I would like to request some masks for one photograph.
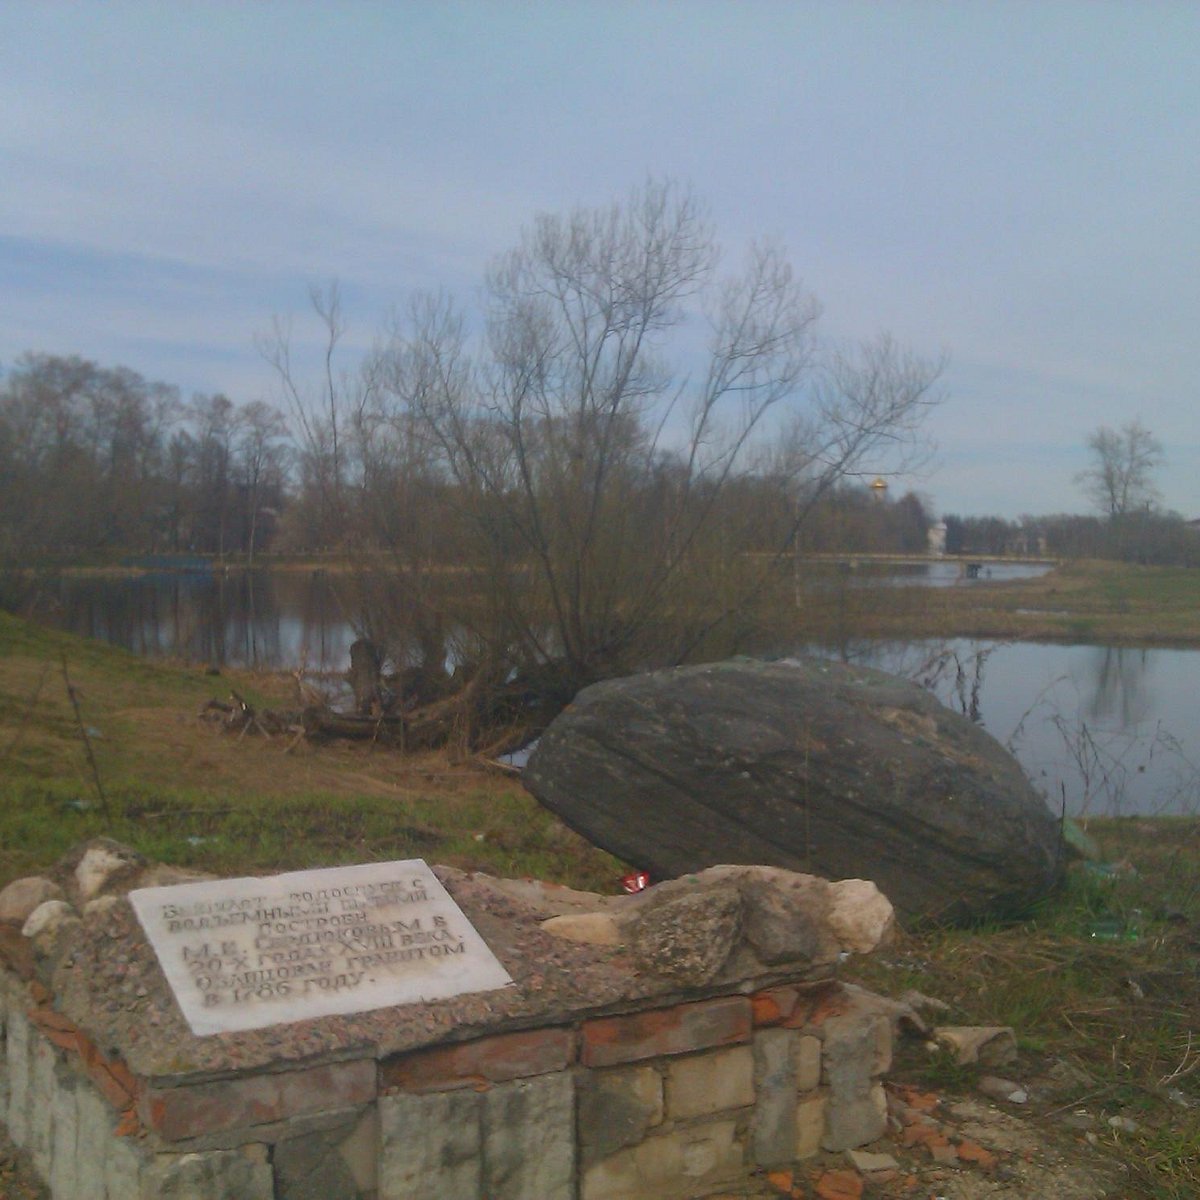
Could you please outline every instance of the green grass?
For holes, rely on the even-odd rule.
[[[269,676],[208,677],[199,671],[149,662],[101,645],[43,630],[0,613],[0,884],[48,866],[80,841],[102,833],[127,843],[154,859],[230,875],[409,857],[502,875],[529,875],[614,892],[623,866],[573,834],[510,779],[434,754],[407,757],[380,747],[341,744],[288,746],[291,738],[238,737],[197,716],[204,703],[235,689],[256,706],[288,707],[294,702],[282,680]],[[63,678],[64,653],[96,761],[93,772]]]

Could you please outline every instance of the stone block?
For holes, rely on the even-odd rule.
[[[265,1145],[251,1144],[239,1149],[178,1154],[159,1154],[142,1174],[141,1200],[274,1200],[273,1174]]]
[[[795,1071],[795,1082],[797,1091],[804,1092],[813,1090],[819,1086],[821,1077],[822,1042],[817,1038],[809,1035],[803,1035],[797,1038],[793,1048]]]
[[[374,1100],[377,1090],[377,1067],[373,1060],[356,1060],[285,1072],[252,1075],[239,1078],[171,1088],[147,1087],[139,1098],[138,1112],[143,1124],[170,1142],[227,1129],[264,1124],[325,1109],[353,1107]]]
[[[10,1003],[6,1020],[6,1054],[8,1093],[7,1124],[10,1137],[18,1147],[27,1148],[30,1135],[30,1099],[33,1040],[35,1036],[27,1018],[17,1005]]]
[[[679,1120],[747,1107],[754,1104],[754,1053],[751,1046],[746,1045],[675,1059],[668,1065],[666,1077],[666,1109],[670,1119]]]
[[[53,1136],[56,1054],[52,1046],[36,1032],[32,1035],[31,1072],[29,1103],[29,1131],[28,1148],[36,1171],[44,1179],[49,1179],[53,1155]]]
[[[831,1093],[826,1113],[825,1132],[821,1142],[822,1148],[831,1151],[845,1150],[866,1145],[884,1135],[887,1127],[887,1101],[882,1085],[873,1082],[863,1096],[837,1096]]]
[[[744,1163],[744,1150],[737,1136],[737,1124],[733,1121],[718,1121],[676,1129],[649,1137],[639,1145],[619,1152],[587,1169],[581,1181],[580,1200],[675,1200],[705,1194],[713,1187],[740,1174]]]
[[[887,1015],[868,1003],[851,999],[844,1011],[827,1019],[822,1026],[824,1040],[823,1073],[829,1088],[829,1103],[822,1146],[827,1150],[838,1151],[861,1146],[882,1135],[886,1126],[886,1104],[881,1090],[872,1080],[891,1065],[891,1023]]]
[[[71,1198],[77,1195],[78,1118],[77,1093],[80,1082],[70,1069],[58,1063],[55,1074],[55,1086],[51,1101],[53,1112],[51,1123],[52,1133],[52,1145],[50,1167],[48,1178],[52,1194],[57,1197]]]
[[[519,1080],[495,1087],[482,1096],[483,1134],[483,1195],[490,1200],[575,1200],[575,1126],[574,1081],[569,1073],[561,1072],[539,1077]]]
[[[305,1129],[293,1138],[282,1137],[275,1144],[272,1157],[275,1174],[276,1200],[357,1200],[360,1190],[353,1173],[339,1152],[340,1145],[349,1137],[357,1122],[358,1114],[353,1110],[346,1113],[339,1123],[317,1130]]]
[[[452,1091],[420,1095],[400,1093],[379,1098],[380,1154],[378,1200],[413,1200],[418,1197],[435,1197],[439,1200],[479,1200],[482,1177],[482,1139],[480,1095],[472,1091]]]
[[[147,1197],[141,1188],[143,1166],[149,1156],[134,1142],[127,1138],[115,1138],[111,1142],[103,1162],[103,1172],[106,1200],[127,1200],[131,1197],[137,1197],[141,1200],[153,1200],[152,1196]]]
[[[624,1147],[640,1142],[651,1128],[661,1123],[664,1115],[663,1080],[657,1069],[649,1066],[610,1069],[585,1073],[579,1082],[577,1124],[579,1141],[585,1162],[594,1162]]]
[[[799,1098],[796,1110],[795,1137],[795,1159],[803,1159],[811,1157],[819,1153],[825,1132],[825,1124],[828,1101],[827,1093],[817,1092]]]
[[[749,998],[727,997],[616,1017],[594,1019],[584,1023],[581,1060],[585,1066],[598,1067],[624,1064],[655,1057],[680,1054],[749,1041],[752,1030],[752,1013]]]
[[[752,1125],[753,1161],[760,1166],[775,1166],[790,1162],[795,1158],[797,1089],[795,1074],[797,1033],[784,1029],[769,1028],[757,1031],[754,1041],[754,1080],[757,1100]]]
[[[371,1105],[361,1115],[355,1127],[339,1147],[338,1152],[354,1179],[360,1193],[373,1195],[377,1192],[380,1149],[379,1113],[377,1106]]]
[[[75,1090],[76,1104],[76,1191],[81,1200],[118,1200],[117,1194],[109,1194],[105,1178],[105,1166],[114,1138],[115,1121],[110,1107],[83,1080]]]
[[[481,1081],[500,1082],[564,1070],[574,1059],[574,1035],[570,1029],[543,1029],[494,1036],[402,1055],[388,1061],[381,1067],[381,1085],[385,1088],[398,1088],[408,1091],[424,1091],[473,1085]]]

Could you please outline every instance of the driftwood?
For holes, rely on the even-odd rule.
[[[352,666],[347,675],[356,688],[356,712],[336,712],[315,689],[303,687],[302,671],[296,673],[301,707],[298,711],[257,710],[234,690],[228,702],[211,698],[200,712],[202,719],[219,722],[225,730],[240,737],[255,733],[269,738],[291,733],[285,752],[291,752],[303,739],[344,739],[377,742],[404,750],[421,750],[448,745],[468,753],[474,751],[478,761],[486,763],[525,744],[540,732],[551,717],[531,702],[529,684],[516,681],[500,683],[487,665],[476,667],[456,692],[404,710],[386,707],[387,691],[380,687],[378,650],[362,639],[352,647]],[[466,668],[456,673],[453,683],[461,682]],[[502,770],[507,764],[492,763]]]
[[[296,730],[298,722],[298,714],[265,709],[257,710],[236,691],[231,691],[228,703],[211,698],[200,711],[201,719],[219,721],[225,730],[243,737],[248,733],[257,733],[268,738]]]

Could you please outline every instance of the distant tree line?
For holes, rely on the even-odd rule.
[[[271,540],[288,495],[291,446],[285,420],[276,409],[261,400],[237,405],[223,395],[197,396],[184,402],[175,386],[150,381],[126,367],[106,368],[78,357],[26,354],[0,379],[0,561],[34,566],[151,553],[253,554]]]
[[[1178,513],[1142,510],[1109,517],[1069,514],[1022,516],[1014,521],[994,516],[945,516],[947,554],[1049,556],[1070,559],[1091,558],[1116,560],[1146,565],[1200,566],[1200,531]]]

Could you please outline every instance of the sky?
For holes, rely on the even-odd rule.
[[[369,346],[389,313],[430,288],[475,303],[487,267],[537,214],[612,202],[650,177],[680,181],[702,199],[730,259],[757,236],[778,241],[823,309],[822,336],[840,346],[888,332],[919,355],[948,360],[930,430],[938,451],[921,474],[892,481],[927,495],[939,513],[1016,515],[1087,510],[1076,476],[1088,463],[1086,439],[1095,428],[1141,420],[1165,447],[1157,480],[1165,507],[1200,517],[1200,3],[1188,2],[766,2],[405,2],[104,3],[0,0],[0,368],[27,351],[81,356],[198,392],[271,400],[276,382],[255,344],[277,315],[289,319],[300,350],[319,334],[305,315],[309,287],[338,281],[349,323],[348,356]]]

